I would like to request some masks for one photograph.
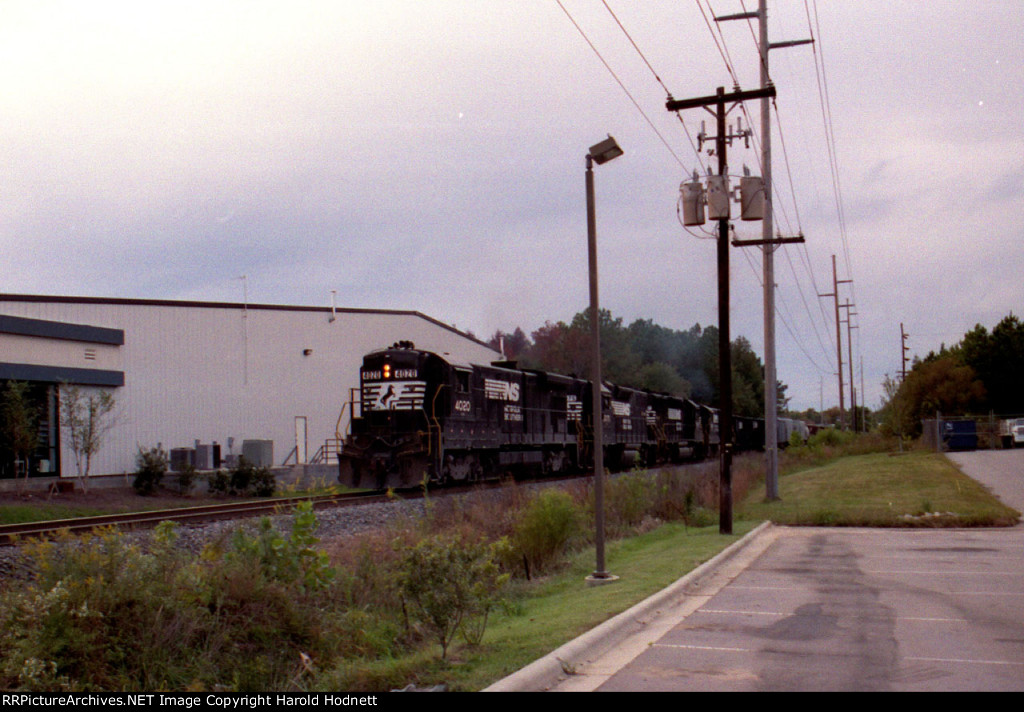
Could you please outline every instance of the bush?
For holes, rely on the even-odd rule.
[[[519,520],[515,524],[511,539],[512,551],[525,560],[529,578],[529,569],[540,570],[557,559],[582,532],[582,512],[567,492],[553,488],[545,488],[522,509]]]
[[[213,494],[225,494],[237,496],[255,496],[268,497],[273,495],[276,490],[276,480],[272,472],[267,467],[257,466],[243,457],[239,457],[236,465],[227,471],[220,470],[208,476],[208,491]]]
[[[278,531],[268,517],[263,517],[259,522],[256,537],[240,529],[236,531],[233,541],[233,550],[229,555],[229,560],[236,560],[263,571],[268,577],[287,583],[296,583],[308,590],[324,589],[336,574],[329,564],[326,552],[313,548],[320,540],[314,535],[318,522],[311,502],[305,501],[296,505],[291,534],[287,539]]]
[[[0,643],[0,688],[43,690],[169,689],[190,683],[190,675],[179,676],[183,660],[191,659],[199,642],[196,613],[188,609],[187,598],[174,591],[185,564],[173,543],[173,527],[165,523],[158,527],[152,553],[145,554],[114,529],[73,542],[69,539],[29,545],[39,573],[35,581],[4,596]]]
[[[604,494],[606,523],[612,532],[619,531],[624,533],[638,526],[654,507],[654,499],[656,488],[651,478],[645,472],[635,472],[631,474],[623,474],[606,480]]]
[[[444,537],[422,540],[406,553],[403,561],[400,585],[404,597],[411,603],[419,620],[433,635],[442,648],[442,658],[446,658],[448,648],[456,633],[462,631],[468,642],[479,643],[482,638],[489,613],[500,598],[500,591],[508,579],[508,575],[501,575],[494,560],[494,548],[478,541],[468,541],[459,537]]]
[[[133,482],[133,488],[141,495],[150,495],[157,490],[164,475],[168,469],[168,459],[167,454],[163,449],[158,447],[145,450],[140,447],[136,459],[137,472]]]
[[[188,495],[190,492],[194,483],[198,476],[196,469],[191,463],[187,463],[176,473],[176,482],[178,489],[180,495]]]
[[[354,627],[363,624],[359,615],[350,620],[331,602],[331,574],[322,552],[314,551],[316,520],[310,507],[295,513],[292,535],[237,535],[233,546],[223,553],[208,548],[198,560],[176,545],[174,525],[161,522],[147,551],[129,543],[129,539],[113,529],[89,537],[26,545],[38,572],[33,581],[0,591],[0,688],[7,690],[143,690],[162,689],[283,690],[306,689],[313,685],[317,671],[335,665],[342,639],[355,637]]]

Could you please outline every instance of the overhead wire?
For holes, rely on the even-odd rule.
[[[799,294],[819,346],[827,357],[829,353],[818,326],[818,320],[811,312],[803,286],[803,281],[796,272],[790,253],[784,250]],[[728,49],[728,44],[719,26],[717,37],[700,0],[696,0],[721,57],[730,75],[738,86],[737,75],[732,65],[731,54]],[[796,198],[796,193],[779,115],[777,101],[773,100],[773,105],[776,110],[776,121],[782,141],[783,151],[796,219],[796,232],[803,233]],[[773,201],[773,207],[778,207],[783,223],[790,224],[790,219],[783,200],[778,181],[773,181],[771,186],[772,194],[777,199]],[[759,48],[759,40],[749,17],[747,23],[759,60],[763,62]],[[813,271],[807,261],[808,274],[815,289],[815,294],[819,293]],[[747,117],[748,125],[752,128],[754,124],[747,111],[746,106],[741,104],[741,109]],[[828,325],[828,319],[818,300],[823,324]],[[801,348],[815,366],[819,368],[803,347],[803,340],[797,340]],[[756,154],[759,167],[763,174],[764,168],[761,164],[761,154],[759,149]],[[759,148],[760,136],[755,131],[753,135],[756,148]],[[827,327],[825,333],[834,347],[834,342]],[[778,305],[776,311],[780,318],[786,320]],[[710,2],[708,1],[708,9],[714,17]],[[746,5],[741,0],[741,5],[746,13]],[[782,293],[776,290],[776,294],[782,299]],[[793,333],[787,322],[787,330]],[[802,248],[806,252],[806,243]],[[790,229],[790,234],[795,231]],[[759,282],[763,283],[759,276]]]
[[[813,0],[814,12],[813,22],[808,0],[803,0],[809,30],[815,40],[814,44],[815,70],[818,83],[819,100],[821,104],[822,117],[826,138],[836,211],[846,272],[850,282],[850,289],[854,305],[857,301],[845,215],[844,204],[838,161],[838,154],[835,143],[835,134],[828,85],[828,80],[824,54],[824,46],[820,39],[822,33],[818,11],[817,1]]]
[[[555,0],[559,6],[581,36],[618,84],[679,165],[686,171],[686,166],[587,34],[560,0]],[[739,87],[739,82],[725,37],[720,28],[716,32],[707,13],[714,14],[709,0],[707,0],[707,12],[700,0],[695,1],[735,87]],[[606,0],[601,0],[604,6],[661,88],[671,100],[671,93],[654,66]],[[824,368],[807,352],[802,339],[797,337],[784,311],[790,308],[781,293],[776,312],[788,332],[810,363],[821,373],[828,373],[830,369]],[[787,251],[786,255],[803,304],[819,345],[826,356],[826,362],[831,358],[817,326],[817,319],[812,315],[792,258]],[[780,133],[797,229],[802,233],[801,223],[792,173],[777,104],[773,101],[776,112],[776,123]],[[839,192],[838,170],[834,159],[835,151],[834,136],[831,131],[830,110],[823,110],[833,182],[837,196]],[[805,244],[801,253],[802,263],[810,279],[816,294],[820,294]],[[816,55],[815,66],[823,108],[827,103],[827,85]],[[776,181],[772,187],[784,223],[790,224],[790,219]],[[704,168],[704,162],[680,113],[676,112],[699,164]],[[752,131],[754,124],[745,106],[741,104],[741,109],[746,117],[756,148],[760,141],[759,135]],[[758,43],[751,21],[747,20],[756,47]],[[836,198],[841,223],[844,222],[840,199]],[[818,299],[822,319],[827,324],[828,320],[823,307]],[[762,171],[760,149],[755,155],[759,167]],[[827,327],[825,333],[835,349],[834,341]],[[846,247],[845,257],[849,265],[849,253]],[[759,282],[764,282],[754,268]],[[749,265],[751,258],[744,252]],[[805,5],[810,20],[810,11]]]
[[[835,138],[824,57],[824,51],[820,38],[821,33],[816,0],[814,4],[815,9],[813,23],[808,0],[804,0],[809,30],[814,41],[815,68],[830,170],[837,216],[846,267],[848,276],[852,279],[852,266],[850,257],[842,195],[835,144]]]
[[[673,149],[638,102],[584,31],[565,7],[561,0],[556,0],[558,5],[601,62],[609,72],[657,136],[679,165],[688,173],[686,166]]]
[[[775,309],[776,315],[783,324],[793,341],[811,364],[820,374],[829,374],[829,369],[821,366],[805,348],[803,339],[799,339],[790,325],[790,321],[796,321],[792,317],[788,320],[785,313],[789,312],[792,316],[792,310],[789,309],[788,304],[781,293],[777,293],[777,297]],[[762,275],[752,261],[748,251],[740,250],[747,262],[759,285],[764,286]],[[825,352],[828,359],[829,354]]]
[[[657,82],[664,90],[668,99],[671,100],[674,98],[671,92],[662,80],[660,76],[621,21],[617,15],[608,4],[607,0],[601,0],[604,6],[622,31],[643,61],[651,72]],[[688,128],[679,115],[677,111],[676,114],[685,133],[692,149],[697,158],[698,163],[703,170],[703,162],[701,159],[700,152],[694,144],[693,138]]]

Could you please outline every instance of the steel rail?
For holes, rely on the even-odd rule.
[[[104,527],[138,528],[154,526],[161,521],[198,522],[257,516],[269,513],[288,511],[301,502],[310,501],[315,508],[350,506],[385,500],[387,496],[376,492],[361,492],[340,495],[336,494],[299,497],[277,498],[261,501],[232,502],[198,506],[100,515],[64,519],[0,525],[0,545],[11,545],[24,538],[52,536],[62,531],[81,533]]]

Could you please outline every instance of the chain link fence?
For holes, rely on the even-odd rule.
[[[938,452],[956,450],[997,449],[1007,449],[1015,447],[1024,447],[1024,416],[1003,416],[992,414],[985,416],[945,416],[936,412],[936,419],[922,419],[922,442],[928,447]]]

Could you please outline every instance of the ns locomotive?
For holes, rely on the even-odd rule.
[[[433,484],[466,483],[512,475],[577,471],[593,465],[593,424],[591,383],[585,379],[519,368],[512,362],[495,362],[489,365],[457,365],[434,353],[417,349],[409,342],[399,342],[392,347],[367,354],[363,360],[357,397],[353,399],[350,429],[339,453],[339,482],[352,487],[410,487],[426,481]],[[717,411],[686,399],[608,384],[602,388],[602,423],[606,463],[611,469],[704,457],[718,450]],[[736,419],[736,444],[739,449],[763,447],[763,420]]]

